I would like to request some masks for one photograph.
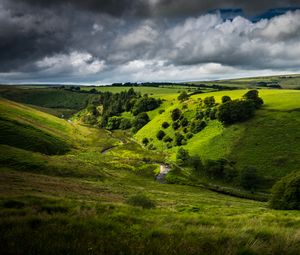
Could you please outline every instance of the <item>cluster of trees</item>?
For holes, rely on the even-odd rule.
[[[259,97],[258,92],[257,90],[249,90],[243,97],[242,99],[231,100],[229,96],[223,96],[222,100],[222,104],[218,107],[217,116],[218,120],[225,124],[232,124],[237,122],[241,122],[250,119],[254,114],[256,109],[260,109],[263,104],[263,100]]]
[[[103,92],[97,92],[98,96],[94,98],[90,105],[87,108],[88,114],[86,120],[90,124],[97,124],[101,127],[106,128],[110,130],[119,129],[127,129],[133,127],[133,130],[136,131],[146,124],[150,120],[148,115],[144,112],[152,110],[156,108],[161,104],[161,100],[149,97],[146,93],[142,97],[140,93],[135,92],[133,88],[131,88],[127,91],[123,91],[119,93]],[[131,119],[124,117],[119,116],[124,112],[131,112],[135,116],[134,119]]]

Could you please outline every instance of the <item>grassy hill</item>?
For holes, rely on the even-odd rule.
[[[1,135],[0,148],[0,254],[188,254],[298,254],[300,247],[299,229],[300,225],[299,211],[277,211],[270,209],[267,202],[261,202],[229,196],[210,191],[201,186],[193,186],[159,183],[153,178],[159,169],[159,162],[165,162],[166,152],[145,150],[131,138],[126,131],[109,132],[104,130],[83,126],[56,117],[23,104],[1,99],[0,104]],[[289,146],[273,142],[274,150],[270,144],[258,145],[273,151],[281,150],[281,155],[289,155],[288,159],[297,162],[297,137],[299,91],[267,91],[260,92],[265,101],[265,106],[248,122],[225,128],[214,122],[190,140],[186,146],[191,151],[206,150],[205,142],[216,147],[209,154],[216,158],[226,155],[233,156],[232,149],[240,157],[248,153],[246,149],[253,148],[253,142],[271,141],[269,134],[274,128],[278,138],[286,134],[285,140]],[[172,108],[181,106],[176,99],[178,92],[170,95],[160,108],[166,111],[160,115],[157,108],[149,114],[153,120],[136,135],[156,135],[154,129],[160,127],[160,122],[167,119]],[[60,147],[68,149],[67,153],[56,155],[46,155],[44,151],[32,150],[36,141],[51,147],[49,137],[55,140]],[[188,107],[186,116],[191,116],[198,103],[198,98],[206,95],[194,95],[187,103]],[[224,92],[232,97],[239,97],[246,91],[234,91],[213,93],[218,101]],[[156,146],[170,153],[176,152],[177,148],[166,149],[157,141]],[[142,207],[151,200],[151,208]],[[251,127],[252,120],[260,129]],[[228,154],[223,148],[223,144],[230,149]],[[257,139],[244,134],[257,135]],[[13,140],[6,140],[10,134]],[[259,158],[260,165],[264,158]],[[283,129],[291,131],[283,133]],[[260,149],[259,153],[267,153]]]
[[[210,121],[207,127],[203,130],[187,140],[187,145],[182,146],[189,151],[191,155],[199,155],[204,160],[225,158],[236,163],[237,168],[240,169],[246,166],[255,166],[258,170],[260,174],[268,178],[279,178],[297,169],[300,163],[300,132],[299,128],[300,122],[300,92],[295,90],[260,90],[259,92],[265,103],[262,109],[257,111],[255,117],[245,122],[225,127],[218,121]],[[176,108],[180,108],[190,122],[194,116],[198,103],[198,99],[210,96],[214,96],[217,102],[220,102],[222,95],[229,95],[232,99],[239,98],[246,93],[246,90],[236,90],[234,91],[226,91],[201,94],[192,96],[188,101],[181,103],[175,99],[161,107],[166,111],[157,115],[134,136],[140,143],[144,137],[148,138],[158,150],[163,150],[169,152],[173,161],[178,147],[167,148],[167,144],[157,139],[156,135],[159,130],[163,130],[168,135],[173,138],[175,132],[171,126],[166,129],[162,128],[162,123],[166,121],[171,124],[171,111]],[[182,109],[185,105],[186,109]]]

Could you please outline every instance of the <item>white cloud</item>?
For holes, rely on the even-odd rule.
[[[49,73],[69,73],[85,75],[98,73],[105,68],[105,62],[94,58],[90,53],[74,51],[67,55],[65,54],[58,54],[50,57],[46,57],[36,63],[37,67],[38,67]]]

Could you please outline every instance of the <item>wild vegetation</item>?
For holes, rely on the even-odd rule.
[[[28,88],[28,93],[44,93],[53,104],[38,103],[26,94],[22,95],[23,88],[12,88],[18,95],[20,103],[1,98],[0,103],[0,216],[0,244],[1,254],[196,254],[297,254],[300,248],[299,229],[300,225],[299,206],[299,136],[299,102],[300,94],[298,90],[271,89],[261,90],[230,90],[206,93],[183,92],[186,87],[168,88],[162,87],[126,87],[96,88],[94,92],[81,88]],[[67,120],[51,110],[56,110],[54,93],[68,93],[84,103],[79,108],[71,107],[79,112]],[[165,164],[171,168],[164,179],[170,184],[161,184],[154,179]],[[1,96],[8,98],[9,88],[5,87]],[[66,107],[57,99],[57,105]]]

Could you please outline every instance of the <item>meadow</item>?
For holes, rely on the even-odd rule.
[[[160,88],[140,88],[141,92],[165,99],[160,107],[148,113],[151,121],[133,136],[129,131],[110,131],[59,118],[52,112],[56,104],[67,109],[76,109],[77,103],[60,105],[60,99],[54,100],[56,92],[49,88],[48,101],[35,101],[35,97],[17,92],[20,103],[0,98],[1,143],[0,148],[0,254],[275,254],[300,254],[300,211],[284,211],[270,209],[269,203],[220,194],[195,181],[189,185],[161,184],[155,180],[161,163],[174,162],[178,147],[166,148],[164,144],[156,139],[156,134],[164,121],[170,121],[170,110],[187,104],[186,115],[191,120],[200,98],[213,95],[218,103],[223,95],[228,95],[232,98],[240,98],[246,90],[225,91],[193,95],[183,103],[178,102],[178,89]],[[216,159],[226,157],[237,162],[237,167],[241,168],[245,165],[254,165],[267,178],[277,179],[296,169],[299,164],[299,120],[299,107],[300,90],[259,90],[260,95],[265,102],[264,107],[256,112],[255,117],[245,122],[226,127],[213,120],[206,128],[192,137],[184,147],[192,154],[207,158]],[[56,90],[69,95],[84,108],[92,94]],[[146,136],[153,139],[156,150],[149,150],[141,145],[141,139]],[[120,88],[100,88],[118,92]],[[188,175],[190,170],[186,168],[180,175]],[[170,127],[165,130],[172,136],[174,131]],[[151,207],[143,206],[150,201]],[[5,91],[5,98],[11,92]],[[132,117],[130,113],[123,114]]]

